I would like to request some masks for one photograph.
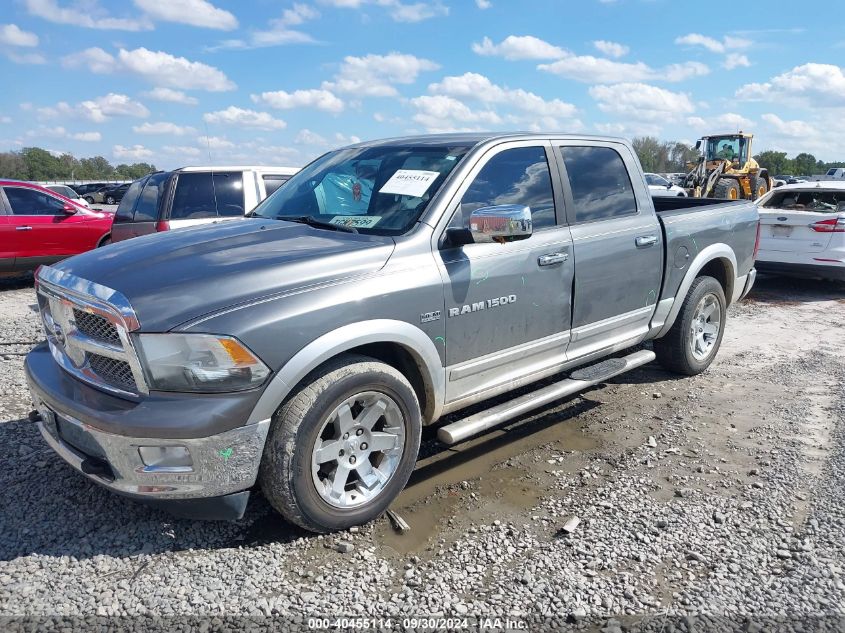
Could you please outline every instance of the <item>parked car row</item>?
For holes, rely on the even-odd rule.
[[[133,182],[97,187],[97,183],[79,186],[83,194],[66,185],[41,185],[8,179],[0,182],[0,274],[25,272],[107,244],[151,233],[212,222],[241,218],[299,170],[287,167],[228,166],[224,167],[189,167],[151,174]],[[117,213],[88,208],[90,199],[95,203],[119,204]]]

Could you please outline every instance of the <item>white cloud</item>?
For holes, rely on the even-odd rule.
[[[628,46],[615,42],[603,40],[597,40],[593,42],[594,47],[606,56],[614,58],[619,58],[627,55],[630,51]]]
[[[558,59],[570,54],[563,49],[533,36],[520,36],[510,35],[498,44],[494,44],[490,38],[484,37],[481,43],[472,43],[472,50],[477,54],[485,56],[499,56],[509,60],[522,60],[531,59],[535,60],[550,59]]]
[[[642,83],[621,83],[613,85],[596,85],[589,88],[589,94],[597,103],[600,110],[605,113],[615,115],[623,119],[654,123],[663,123],[677,121],[683,116],[692,113],[695,109],[688,94],[673,92],[665,89]]]
[[[87,142],[98,142],[102,140],[102,133],[95,131],[90,132],[86,132],[74,133],[70,135],[71,139]]]
[[[521,125],[527,125],[533,129],[546,129],[557,128],[562,125],[561,121],[573,119],[577,113],[577,107],[559,99],[546,100],[539,96],[523,89],[511,89],[494,84],[485,76],[475,73],[466,73],[460,76],[448,76],[438,83],[434,83],[429,86],[430,93],[449,96],[457,99],[479,101],[487,105],[501,105],[514,111],[507,119],[512,122]],[[581,127],[580,121],[569,121],[570,127]]]
[[[184,104],[187,105],[195,105],[199,102],[196,98],[188,96],[182,91],[169,88],[157,87],[142,94],[151,99],[158,101]]]
[[[709,133],[732,132],[751,129],[755,126],[755,122],[737,113],[725,113],[717,116],[704,118],[696,116],[687,118],[685,122],[699,134]]]
[[[570,55],[564,58],[549,64],[539,64],[538,69],[566,78],[587,83],[608,83],[625,82],[662,81],[678,82],[689,78],[709,74],[709,68],[704,64],[697,62],[687,62],[669,65],[656,69],[649,66],[642,62],[627,63],[586,55],[582,56]]]
[[[139,144],[128,147],[121,145],[114,145],[113,150],[114,157],[119,159],[142,160],[152,158],[155,152]]]
[[[476,0],[476,4],[478,8],[484,10],[488,9],[492,7],[492,2],[489,0]]]
[[[203,118],[207,123],[238,126],[239,127],[269,130],[276,130],[285,128],[286,124],[283,120],[275,118],[268,113],[245,109],[234,106],[231,106],[223,110],[204,114]]]
[[[66,24],[92,29],[111,30],[139,31],[152,29],[153,25],[146,17],[136,18],[118,18],[110,17],[98,4],[96,0],[88,0],[83,7],[74,6],[70,7],[61,7],[56,0],[23,0],[29,13],[53,23]]]
[[[98,47],[92,47],[79,52],[62,57],[62,65],[72,68],[86,67],[92,72],[100,74],[127,72],[141,76],[153,85],[183,90],[192,89],[216,92],[232,90],[236,88],[235,84],[219,69],[201,62],[196,62],[161,51],[152,51],[143,47],[132,50],[120,49],[116,57]],[[171,97],[176,93],[170,92]]]
[[[385,8],[392,19],[398,22],[417,22],[436,17],[449,15],[449,9],[438,0],[404,3],[399,0],[321,0],[323,4],[343,9],[360,9],[366,6],[376,6]]]
[[[193,158],[200,156],[202,152],[199,148],[190,146],[182,146],[166,145],[161,148],[164,153],[176,156],[181,156]]]
[[[744,38],[729,36],[725,36],[720,40],[697,33],[692,33],[675,38],[675,43],[679,45],[694,46],[703,47],[711,52],[721,54],[733,50],[748,48],[753,45],[752,41]]]
[[[761,116],[762,120],[768,124],[777,135],[798,139],[814,139],[818,134],[817,130],[810,124],[801,120],[784,120],[772,113],[766,113]]]
[[[308,129],[301,129],[294,138],[294,143],[301,145],[307,145],[324,146],[328,144],[328,141],[322,136]]]
[[[216,7],[206,0],[134,0],[134,4],[146,13],[157,20],[187,24],[199,27],[223,30],[231,30],[238,27],[238,19],[230,12]]]
[[[179,136],[196,133],[195,129],[189,126],[182,126],[169,122],[159,121],[161,122],[146,122],[137,126],[133,126],[132,130],[137,133],[142,134],[161,134]]]
[[[293,26],[298,26],[310,20],[316,19],[320,15],[318,11],[309,5],[299,3],[295,3],[292,7],[284,10],[281,17],[269,20],[267,29],[251,31],[245,39],[232,39],[221,42],[217,45],[209,48],[209,50],[234,49],[248,49],[283,45],[316,43],[315,39],[310,35],[302,31],[291,28]]]
[[[491,125],[495,126],[503,123],[502,119],[495,111],[470,108],[462,102],[452,97],[443,95],[422,96],[411,99],[410,103],[417,111],[413,118],[418,123],[424,126],[429,132],[436,133],[443,132],[476,130]]]
[[[203,147],[213,150],[218,149],[226,149],[235,147],[234,143],[223,137],[211,136],[201,136],[197,138],[197,142]]]
[[[45,57],[39,53],[22,53],[10,52],[5,56],[13,62],[19,64],[44,64],[48,62]]]
[[[162,51],[151,51],[142,47],[129,51],[121,48],[117,57],[125,69],[143,77],[154,85],[183,89],[195,89],[216,92],[232,90],[236,88],[235,84],[219,69],[203,63],[190,61],[183,57],[177,57]]]
[[[794,68],[769,80],[768,82],[747,84],[736,91],[736,97],[742,100],[787,103],[811,107],[842,107],[845,103],[845,74],[841,67],[829,64],[809,63]]]
[[[251,99],[254,103],[262,104],[279,109],[287,109],[307,107],[333,113],[341,112],[344,108],[344,102],[327,89],[309,89],[307,90],[297,90],[291,93],[280,90],[251,95]]]
[[[85,67],[90,71],[99,74],[107,74],[115,71],[117,66],[117,61],[114,56],[99,47],[91,47],[82,51],[67,55],[61,58],[61,65],[67,68],[78,68]]]
[[[367,55],[363,57],[346,56],[333,81],[323,83],[323,89],[341,93],[350,93],[360,97],[368,96],[383,97],[397,96],[399,94],[393,84],[412,84],[416,79],[420,72],[438,70],[439,65],[429,60],[410,55],[393,52],[387,55]]]
[[[83,101],[73,107],[66,102],[59,102],[55,106],[38,108],[38,115],[43,118],[50,118],[70,116],[88,119],[94,122],[104,122],[115,116],[125,116],[143,118],[149,116],[149,110],[142,104],[123,94],[109,93],[109,94],[90,100]]]
[[[34,33],[22,30],[16,24],[5,24],[0,26],[0,44],[4,45],[22,47],[34,47],[38,45],[39,41],[38,36]]]
[[[750,67],[751,65],[750,61],[746,55],[737,53],[731,53],[726,56],[722,66],[726,69],[729,70],[740,67]]]

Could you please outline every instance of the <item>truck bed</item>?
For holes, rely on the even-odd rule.
[[[660,299],[669,299],[675,296],[687,270],[687,263],[693,260],[697,254],[713,244],[724,243],[731,247],[736,257],[737,275],[744,275],[753,265],[753,252],[754,240],[750,237],[755,235],[759,216],[754,202],[744,200],[734,201],[706,198],[674,197],[653,197],[654,206],[663,232],[665,248],[664,281]]]

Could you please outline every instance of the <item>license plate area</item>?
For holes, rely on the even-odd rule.
[[[792,234],[794,227],[787,225],[771,225],[771,231],[772,237],[779,238],[790,238]]]

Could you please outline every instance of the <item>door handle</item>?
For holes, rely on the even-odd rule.
[[[651,235],[647,236],[640,236],[635,238],[635,244],[637,248],[643,248],[652,246],[656,244],[658,240],[657,235]]]
[[[542,255],[538,258],[538,262],[539,266],[548,266],[567,261],[569,256],[568,253],[560,252],[551,253]]]
[[[18,231],[28,231],[32,230],[32,226],[19,226],[15,228]]]

